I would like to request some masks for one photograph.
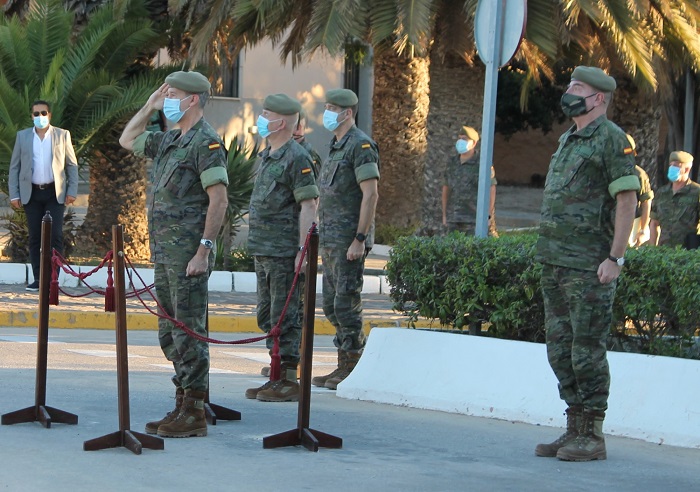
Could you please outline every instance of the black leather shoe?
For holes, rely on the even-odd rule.
[[[37,281],[35,281],[27,285],[26,289],[27,291],[36,292],[39,290],[39,282]]]

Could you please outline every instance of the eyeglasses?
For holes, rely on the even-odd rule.
[[[43,116],[47,116],[48,115],[48,111],[42,110],[44,111],[35,111],[32,113],[34,117],[38,117],[39,115]]]

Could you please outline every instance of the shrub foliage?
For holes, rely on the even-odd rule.
[[[541,265],[534,260],[535,234],[530,234],[492,238],[477,238],[454,233],[444,237],[407,237],[399,239],[392,250],[386,267],[394,309],[403,313],[414,323],[419,317],[438,320],[442,327],[461,330],[476,323],[488,326],[487,336],[537,342],[545,341],[543,297],[540,286]],[[662,248],[631,249],[618,284],[609,344],[612,349],[654,354],[687,357],[699,357],[693,340],[700,324],[700,257],[696,251]]]

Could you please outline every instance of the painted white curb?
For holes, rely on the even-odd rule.
[[[384,328],[380,330],[372,330],[360,362],[348,378],[340,384],[336,394],[343,398],[364,400],[492,418],[563,427],[565,403],[559,399],[556,379],[548,364],[545,345],[456,334],[396,328]],[[646,441],[700,449],[700,428],[697,410],[700,406],[700,392],[694,388],[700,379],[700,361],[656,356],[608,352],[612,380],[604,433],[642,439]],[[556,437],[543,432],[543,440]]]

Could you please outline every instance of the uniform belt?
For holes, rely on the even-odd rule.
[[[55,182],[50,182],[52,183],[40,184],[36,184],[32,183],[32,185],[33,189],[37,189],[42,190],[50,188],[52,188],[55,186]]]

